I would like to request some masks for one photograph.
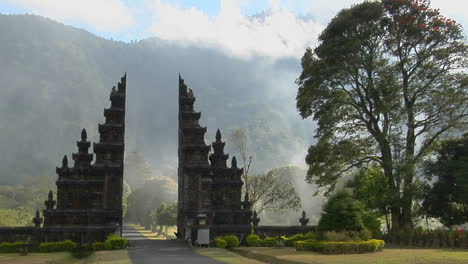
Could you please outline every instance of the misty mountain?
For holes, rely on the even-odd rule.
[[[143,154],[155,171],[173,171],[172,178],[177,174],[177,109],[178,75],[180,73],[197,98],[195,105],[196,111],[202,111],[201,125],[209,127],[205,139],[207,144],[212,143],[217,128],[221,129],[224,141],[234,129],[242,127],[247,129],[251,143],[248,148],[254,155],[251,172],[263,172],[275,167],[291,164],[302,164],[313,134],[313,123],[301,120],[295,108],[295,97],[297,90],[294,80],[300,75],[300,61],[296,58],[287,58],[274,61],[266,57],[238,58],[209,47],[197,47],[154,38],[128,43],[100,38],[84,30],[65,25],[43,17],[32,15],[0,15],[0,184],[22,183],[43,174],[55,175],[55,166],[58,166],[64,154],[69,155],[77,150],[75,141],[79,139],[81,128],[86,128],[91,141],[98,141],[97,123],[104,123],[103,109],[109,107],[109,92],[123,74],[127,71],[127,108],[126,151],[137,151]],[[234,150],[227,141],[225,152],[235,156]]]

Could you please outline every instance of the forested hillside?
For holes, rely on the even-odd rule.
[[[301,121],[296,112],[294,99],[296,91],[294,80],[298,76],[300,64],[297,59],[286,59],[274,61],[259,57],[248,59],[239,59],[228,56],[214,49],[186,46],[181,43],[164,42],[155,38],[131,43],[126,43],[103,39],[83,30],[64,25],[43,17],[31,15],[0,15],[0,184],[16,184],[29,182],[42,175],[55,175],[54,169],[64,155],[76,151],[75,141],[79,138],[81,129],[85,126],[92,141],[97,140],[97,123],[103,123],[103,109],[109,105],[108,96],[111,88],[126,71],[128,76],[126,151],[139,151],[143,154],[155,172],[161,171],[168,176],[175,177],[177,164],[177,102],[178,72],[182,75],[197,97],[196,110],[202,112],[202,126],[208,126],[206,142],[211,143],[217,128],[222,129],[225,140],[232,129],[243,127],[247,129],[250,138],[249,149],[254,156],[253,171],[264,171],[272,168],[303,161],[307,144],[311,139],[306,137],[306,131],[313,129],[310,121]],[[235,154],[228,141],[226,152]]]

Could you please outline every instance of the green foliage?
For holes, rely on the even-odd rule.
[[[42,208],[48,192],[55,189],[53,177],[47,176],[41,176],[36,179],[30,181],[26,184],[10,185],[0,185],[0,226],[31,226],[35,211],[39,208]]]
[[[104,246],[106,250],[122,249],[126,248],[127,244],[128,244],[128,240],[125,238],[120,237],[114,234],[110,234],[107,238],[104,243]]]
[[[293,247],[294,246],[294,242],[299,241],[312,240],[317,238],[316,234],[312,232],[308,232],[307,234],[297,234],[290,237],[285,238],[285,246],[289,247]]]
[[[222,238],[222,239],[226,241],[227,245],[226,244],[226,248],[234,248],[239,246],[240,242],[236,235],[227,235]]]
[[[381,228],[381,222],[376,215],[368,212],[364,212],[362,216],[363,222],[364,225],[367,230],[371,232],[371,236],[374,238],[378,238],[381,239],[383,235]],[[368,239],[363,239],[366,240]]]
[[[103,242],[94,242],[92,245],[92,249],[96,251],[100,250],[104,250],[105,248],[105,243]]]
[[[364,228],[364,225],[362,220],[363,208],[361,203],[353,199],[352,195],[347,191],[340,191],[330,197],[328,201],[324,205],[322,209],[322,213],[318,225],[319,229],[323,231],[329,231],[336,230],[334,231],[351,230],[360,230]]]
[[[429,177],[438,176],[438,181],[429,190],[423,203],[423,209],[429,216],[439,218],[442,223],[447,226],[459,225],[468,222],[468,133],[466,133],[463,138],[453,139],[444,141],[437,152],[437,159],[434,161],[429,161],[426,166],[426,172]]]
[[[23,246],[24,241],[15,241],[17,242],[9,243],[11,242],[6,242],[0,243],[0,253],[15,253],[20,252]],[[27,244],[28,246],[30,245],[28,244]]]
[[[428,155],[435,142],[455,129],[466,129],[468,90],[466,69],[468,47],[461,25],[446,19],[425,2],[384,0],[380,1],[367,1],[342,10],[333,18],[319,37],[319,45],[313,50],[308,48],[302,58],[302,72],[298,79],[297,108],[303,118],[312,117],[317,123],[317,143],[309,148],[306,161],[309,166],[307,180],[331,193],[343,177],[356,168],[377,166],[384,172],[383,188],[388,188],[388,192],[383,192],[383,200],[376,199],[375,207],[391,210],[395,230],[412,224],[414,200],[418,190],[415,172],[422,158]]]
[[[172,226],[176,225],[177,217],[177,211],[178,207],[177,202],[172,203],[168,205],[163,202],[156,212],[156,222],[158,225],[167,226]]]
[[[468,243],[468,233],[464,229],[452,230],[445,230],[441,229],[431,230],[424,230],[419,228],[417,229],[406,230],[402,230],[399,232],[395,232],[389,233],[384,236],[385,241],[393,245],[410,246],[422,247],[429,248],[451,247],[452,248],[465,248]]]
[[[260,246],[263,247],[275,247],[277,243],[276,240],[277,242],[278,237],[267,237],[263,239],[262,239],[260,243]]]
[[[33,214],[30,208],[22,207],[17,207],[19,208],[11,209],[1,209],[0,207],[0,226],[31,226],[32,224]]]
[[[44,253],[47,252],[55,252],[66,251],[70,251],[74,250],[77,246],[78,245],[74,242],[70,240],[64,240],[66,241],[54,242],[45,242],[40,244],[39,247],[39,251]]]
[[[172,203],[177,199],[176,192],[177,194],[177,183],[172,179],[168,177],[156,177],[148,180],[142,185],[134,190],[128,197],[127,220],[138,223],[149,228],[153,223],[155,219],[152,219],[150,215],[151,210],[157,210],[163,202],[167,204]]]
[[[227,242],[223,239],[219,237],[215,239],[215,246],[219,248],[226,248],[227,246]]]
[[[255,234],[251,234],[247,236],[246,241],[248,246],[251,247],[256,247],[260,245],[261,240],[259,236]]]
[[[93,252],[93,248],[92,245],[85,243],[80,245],[79,245],[71,251],[71,256],[76,259],[81,259],[89,257]]]
[[[128,184],[126,180],[124,178],[123,182],[123,186],[122,203],[123,217],[126,218],[126,216],[128,205],[128,197],[131,193],[131,188]]]
[[[382,250],[385,244],[384,240],[379,240],[371,239],[373,240],[363,241],[358,242],[356,241],[341,242],[321,241],[309,241],[307,242],[303,241],[299,241],[295,243],[295,247],[297,251],[314,251],[319,252],[325,254],[352,254],[361,253],[374,252]]]

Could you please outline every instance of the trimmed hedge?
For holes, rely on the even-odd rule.
[[[92,244],[92,248],[94,251],[103,250],[105,249],[105,243],[103,242],[95,242]]]
[[[255,234],[250,234],[252,235],[247,236],[246,241],[248,246],[251,247],[258,247],[260,245],[261,241],[260,237],[259,236]]]
[[[385,244],[384,240],[371,239],[373,240],[363,241],[336,242],[324,241],[299,241],[295,242],[295,247],[297,251],[312,251],[319,252],[325,254],[355,254],[360,253],[373,252],[382,250]]]
[[[70,251],[74,250],[77,246],[78,245],[74,242],[70,240],[65,240],[67,241],[53,242],[49,242],[41,243],[39,246],[39,251],[44,253],[47,252],[53,252],[66,251]]]
[[[385,241],[392,246],[403,246],[433,248],[468,248],[468,230],[461,229],[455,230],[444,230],[440,229],[432,230],[425,230],[418,228],[419,229],[402,230],[399,232],[393,233],[389,233],[384,236]]]
[[[23,246],[24,241],[15,241],[17,242],[9,243],[11,242],[6,242],[0,243],[0,253],[19,253]],[[29,244],[28,245],[29,247]]]
[[[224,239],[217,237],[219,238],[215,238],[215,246],[219,248],[226,248],[227,244],[227,243]]]
[[[127,244],[128,244],[128,240],[124,238],[118,236],[114,234],[110,234],[104,243],[104,248],[107,250],[122,249],[126,248]]]
[[[223,241],[224,239],[227,243],[226,249],[227,248],[234,248],[239,246],[240,242],[236,235],[227,235],[223,237]]]
[[[262,247],[275,247],[277,245],[277,241],[278,237],[266,237],[265,239],[261,240],[260,245]]]
[[[312,239],[316,239],[316,234],[311,232],[310,232],[306,234],[297,234],[293,236],[285,238],[285,246],[288,247],[292,247],[294,246],[294,242],[299,241],[303,241]]]

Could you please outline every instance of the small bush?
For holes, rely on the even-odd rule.
[[[74,250],[77,246],[78,245],[74,242],[70,240],[65,240],[67,241],[53,242],[49,242],[41,243],[39,246],[39,251],[44,253],[47,252],[55,252],[66,251],[70,251]]]
[[[17,241],[12,243],[8,242],[5,242],[0,244],[0,253],[19,253],[23,246],[24,241]],[[29,244],[28,245],[29,247]]]
[[[247,236],[246,241],[248,246],[251,247],[256,247],[260,246],[260,244],[261,240],[259,236],[255,234],[250,234],[252,235]]]
[[[82,259],[88,257],[93,253],[93,249],[91,245],[84,243],[86,244],[76,245],[78,246],[71,251],[71,256],[74,258],[78,259]]]
[[[266,237],[266,238],[260,241],[260,246],[263,247],[275,247],[277,243],[276,240],[277,242],[278,237]]]
[[[104,250],[105,248],[105,243],[103,242],[94,242],[92,245],[93,250],[97,251],[100,250]]]
[[[307,242],[303,241],[299,241],[295,243],[295,247],[297,251],[314,251],[319,252],[325,254],[351,254],[358,253],[373,252],[381,250],[385,245],[383,240],[377,240],[373,240],[363,241],[357,242],[359,241],[338,242],[334,241],[313,241]]]
[[[312,232],[308,232],[307,234],[297,234],[293,236],[285,238],[285,246],[288,247],[294,247],[294,242],[299,241],[312,240],[316,240],[317,236],[316,234]]]
[[[109,250],[118,249],[122,249],[126,247],[128,243],[128,240],[124,238],[118,236],[114,234],[110,234],[104,243],[104,245],[105,249]]]
[[[223,241],[224,239],[227,243],[226,249],[227,248],[234,248],[239,246],[240,242],[236,235],[227,235],[223,237]]]
[[[216,238],[215,241],[215,246],[219,248],[226,248],[227,244],[227,243],[224,239],[220,238]]]

